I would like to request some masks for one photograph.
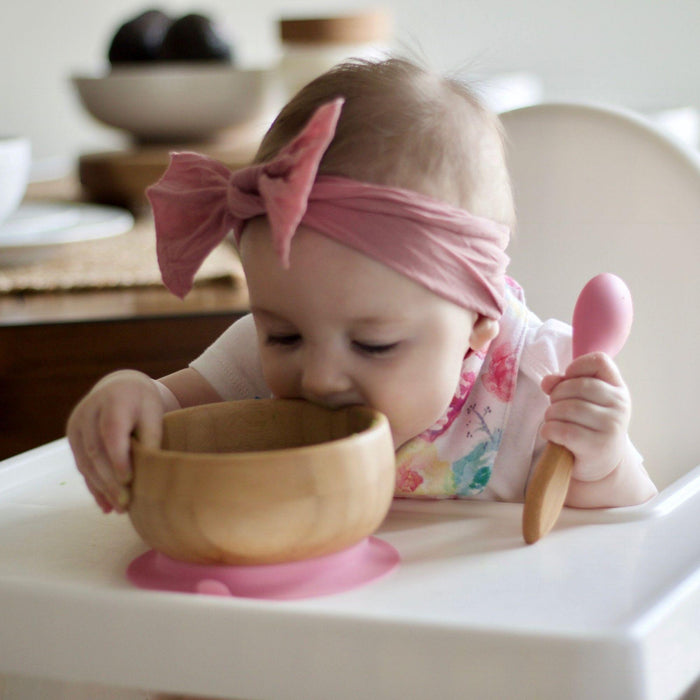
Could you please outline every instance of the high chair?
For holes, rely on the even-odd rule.
[[[123,572],[144,547],[125,518],[101,516],[85,489],[64,439],[0,463],[0,674],[5,674],[5,700],[144,700],[143,688],[193,695],[282,700],[468,698],[658,700],[699,697],[700,649],[700,443],[694,395],[700,388],[700,370],[694,345],[700,334],[697,306],[700,286],[695,268],[700,260],[700,160],[636,116],[601,107],[571,104],[534,106],[503,114],[518,209],[518,230],[511,249],[513,276],[523,284],[531,307],[542,317],[570,319],[576,296],[589,277],[608,270],[625,279],[634,297],[636,317],[631,337],[618,359],[635,400],[632,435],[661,491],[651,502],[630,508],[579,511],[565,508],[552,533],[528,547],[520,535],[522,504],[451,501],[397,501],[377,534],[401,553],[400,568],[380,580],[338,595],[282,602],[146,591],[129,585]]]

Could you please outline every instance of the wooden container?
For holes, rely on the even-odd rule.
[[[396,466],[388,419],[370,408],[355,406],[332,410],[298,400],[250,400],[205,405],[166,414],[162,447],[152,450],[133,440],[134,477],[129,515],[134,528],[148,545],[174,559],[196,563],[242,565],[278,563],[320,556],[345,549],[374,532],[386,516],[393,497]]]
[[[285,17],[279,21],[279,34],[283,45],[292,44],[332,44],[357,45],[373,43],[382,43],[388,41],[391,33],[392,18],[388,10],[376,9],[335,16],[313,17]]]
[[[349,14],[334,16],[283,18],[279,21],[279,30],[282,52],[278,70],[287,100],[307,83],[339,63],[350,58],[377,60],[386,57],[391,40],[392,30],[392,16],[388,11],[378,9],[353,12]]]
[[[84,198],[92,202],[126,207],[137,215],[150,211],[145,192],[146,188],[160,180],[169,163],[173,151],[196,151],[220,161],[233,170],[246,166],[253,160],[261,135],[260,130],[237,128],[224,133],[217,140],[207,143],[160,145],[140,145],[121,151],[87,153],[80,156],[78,163],[78,172]]]

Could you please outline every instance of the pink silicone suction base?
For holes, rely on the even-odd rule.
[[[156,551],[151,550],[133,560],[127,570],[127,578],[137,586],[145,589],[265,599],[287,600],[321,596],[346,591],[373,581],[391,572],[399,563],[400,557],[395,548],[377,537],[369,537],[345,550],[321,557],[297,562],[278,564],[247,566],[203,565],[178,561]]]

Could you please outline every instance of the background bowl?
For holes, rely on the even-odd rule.
[[[20,137],[0,137],[0,224],[17,209],[24,195],[28,183],[31,164],[31,145],[28,138]]]
[[[134,479],[129,514],[134,528],[150,547],[174,559],[203,564],[270,564],[317,557],[350,547],[375,531],[386,516],[394,494],[395,456],[388,421],[383,415],[365,407],[353,406],[332,411],[303,401],[283,400],[251,400],[211,404],[165,414],[162,449],[150,449],[133,440]]]
[[[73,76],[72,81],[86,110],[99,121],[127,132],[141,142],[181,142],[205,140],[227,128],[257,120],[266,127],[278,105],[276,99],[277,89],[273,71],[261,69],[240,70],[224,64],[206,64],[191,63],[174,65],[134,66],[114,68],[106,75],[101,77]]]

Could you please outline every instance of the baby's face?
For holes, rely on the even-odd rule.
[[[290,269],[283,269],[273,249],[266,220],[254,220],[248,225],[240,246],[257,331],[263,372],[268,386],[277,398],[301,398],[327,406],[366,405],[383,412],[389,420],[396,448],[434,424],[448,408],[458,382],[463,359],[468,349],[476,315],[443,299],[382,264],[305,227],[299,228],[292,242]]]

